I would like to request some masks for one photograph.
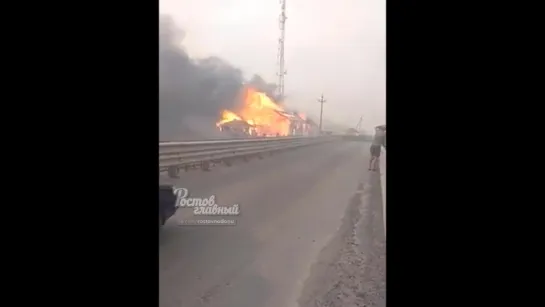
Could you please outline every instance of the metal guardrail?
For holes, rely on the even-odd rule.
[[[379,159],[380,178],[381,188],[382,200],[383,216],[383,220],[384,230],[386,234],[386,204],[387,206],[386,197],[386,171],[387,173],[386,166],[386,148],[384,145],[384,148],[383,153]]]
[[[268,138],[237,139],[225,140],[180,142],[169,142],[159,143],[159,172],[167,171],[171,178],[177,177],[180,169],[185,168],[186,170],[192,167],[199,167],[204,170],[209,170],[210,163],[223,163],[229,166],[232,160],[239,158],[246,159],[253,156],[261,158],[263,153],[267,153],[332,141],[340,139],[340,136],[319,136],[315,137],[290,137]]]

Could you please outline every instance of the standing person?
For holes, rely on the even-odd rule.
[[[376,127],[375,130],[375,134],[370,148],[371,158],[369,162],[369,166],[368,170],[371,171],[376,171],[378,167],[380,155],[381,153],[381,146],[384,144],[385,132],[381,127]]]

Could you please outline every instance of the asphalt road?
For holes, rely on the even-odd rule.
[[[350,215],[350,206],[361,208],[361,203],[352,201],[360,195],[364,186],[369,190],[378,188],[380,194],[380,174],[367,171],[369,144],[358,142],[337,142],[302,148],[247,162],[236,162],[232,167],[218,166],[209,172],[193,171],[181,174],[182,178],[175,181],[176,186],[188,188],[192,197],[205,197],[216,196],[216,203],[224,205],[239,204],[241,215],[222,219],[235,219],[237,224],[233,226],[179,226],[179,221],[186,219],[195,219],[191,209],[180,209],[176,215],[170,219],[160,233],[159,259],[160,307],[195,307],[199,306],[224,307],[296,307],[312,301],[311,295],[317,295],[324,290],[319,287],[323,280],[319,275],[320,270],[312,269],[318,261],[338,261],[320,255],[340,232],[344,217]],[[378,203],[368,208],[380,208],[380,197],[371,200]]]

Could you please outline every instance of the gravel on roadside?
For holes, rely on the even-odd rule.
[[[382,199],[379,173],[369,173],[365,182],[360,183],[359,188],[348,207],[341,227],[333,239],[321,252],[318,261],[313,265],[310,277],[305,283],[304,289],[299,301],[299,307],[336,307],[385,306],[386,296],[386,245],[385,234],[382,216]]]

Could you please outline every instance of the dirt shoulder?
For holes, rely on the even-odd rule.
[[[385,233],[383,221],[382,199],[379,174],[373,172],[368,175],[364,181],[360,183],[359,190],[354,195],[348,207],[341,227],[330,243],[321,251],[318,261],[313,265],[310,276],[306,282],[299,303],[299,307],[313,307],[370,306],[385,306],[386,286],[386,248]]]

